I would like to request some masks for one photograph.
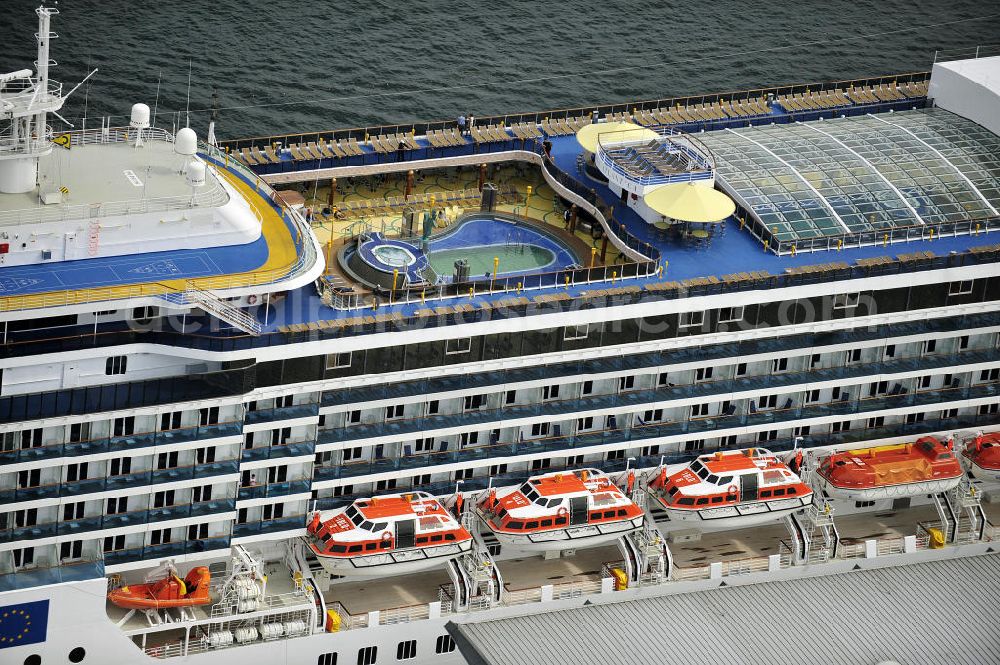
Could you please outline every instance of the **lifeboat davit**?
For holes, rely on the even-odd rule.
[[[142,584],[127,585],[108,592],[108,600],[117,606],[128,609],[153,610],[205,605],[210,603],[209,591],[211,576],[208,567],[200,566],[189,571],[185,578],[181,579],[174,570],[168,571],[167,576],[159,580]]]
[[[950,447],[933,436],[919,438],[915,443],[898,444],[851,450],[832,454],[820,462],[817,473],[824,486],[824,490],[829,496],[860,501],[870,501],[944,492],[953,488],[960,482],[963,472],[960,464]]]
[[[985,480],[1000,481],[1000,433],[983,434],[980,432],[972,439],[968,441],[962,451],[962,455],[966,460],[969,466],[970,474],[977,479]]]
[[[310,547],[324,568],[332,574],[347,576],[378,576],[403,574],[438,566],[471,550],[473,537],[441,504],[436,498],[425,492],[413,492],[357,500],[347,507],[322,516],[316,512],[307,528],[313,537]]]
[[[593,468],[568,472],[559,472],[533,476],[520,486],[494,489],[476,505],[483,523],[495,536],[500,543],[524,550],[548,551],[591,546],[614,540],[643,526],[644,512],[602,472]]]
[[[813,492],[782,460],[766,449],[752,448],[701,455],[689,464],[662,466],[647,483],[650,493],[659,501],[671,521],[683,522],[702,530],[742,528],[781,519],[791,513],[802,509],[811,503]]]

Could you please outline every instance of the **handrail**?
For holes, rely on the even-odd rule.
[[[927,80],[931,73],[925,70],[844,80],[804,83],[794,83],[751,89],[725,91],[707,94],[630,101],[592,106],[570,107],[477,118],[477,124],[488,125],[502,122],[506,125],[527,122],[539,123],[542,119],[581,116],[591,117],[595,111],[602,115],[617,112],[630,112],[634,109],[645,109],[671,107],[677,104],[704,103],[711,101],[764,97],[770,94],[777,96],[807,90],[814,91],[853,85],[871,85],[902,81]],[[280,140],[283,144],[325,140],[334,140],[338,137],[361,137],[391,133],[425,134],[428,129],[451,128],[455,126],[455,119],[439,119],[392,125],[377,125],[330,130],[317,130],[294,133],[246,137],[220,142],[224,146],[269,146]]]

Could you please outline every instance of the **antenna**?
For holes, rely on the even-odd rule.
[[[153,111],[152,116],[152,121],[151,123],[154,127],[156,124],[156,118],[158,106],[158,100],[160,89],[162,77],[162,68],[159,72]]]
[[[189,58],[189,67],[188,80],[187,91],[186,114],[186,122],[185,126],[190,128],[190,96],[191,86],[192,64],[192,60],[193,59]]]

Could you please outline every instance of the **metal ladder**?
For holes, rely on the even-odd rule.
[[[947,492],[956,519],[955,532],[953,536],[953,541],[966,540],[977,541],[983,539],[987,519],[981,504],[981,492],[968,478],[964,478],[957,486]],[[966,528],[962,527],[967,524]]]
[[[259,321],[241,309],[220,298],[209,292],[193,288],[189,285],[187,290],[184,294],[184,299],[187,303],[196,305],[205,311],[243,331],[255,336],[261,335],[262,327]]]
[[[950,543],[955,541],[958,531],[958,515],[955,511],[948,492],[942,492],[934,495],[934,502],[938,515],[945,542]]]

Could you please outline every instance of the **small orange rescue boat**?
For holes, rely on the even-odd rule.
[[[117,606],[129,609],[163,609],[203,605],[210,604],[209,590],[211,577],[208,567],[200,566],[192,569],[183,580],[173,570],[164,578],[151,583],[124,586],[113,590],[108,594],[108,600]]]
[[[950,444],[946,444],[931,436],[925,436],[913,443],[888,445],[835,453],[822,460],[817,471],[829,496],[863,501],[867,501],[938,493],[950,490],[960,482],[963,472]]]
[[[962,453],[969,465],[970,475],[978,479],[1000,481],[1000,433],[985,434],[978,432],[975,437],[967,441]]]

